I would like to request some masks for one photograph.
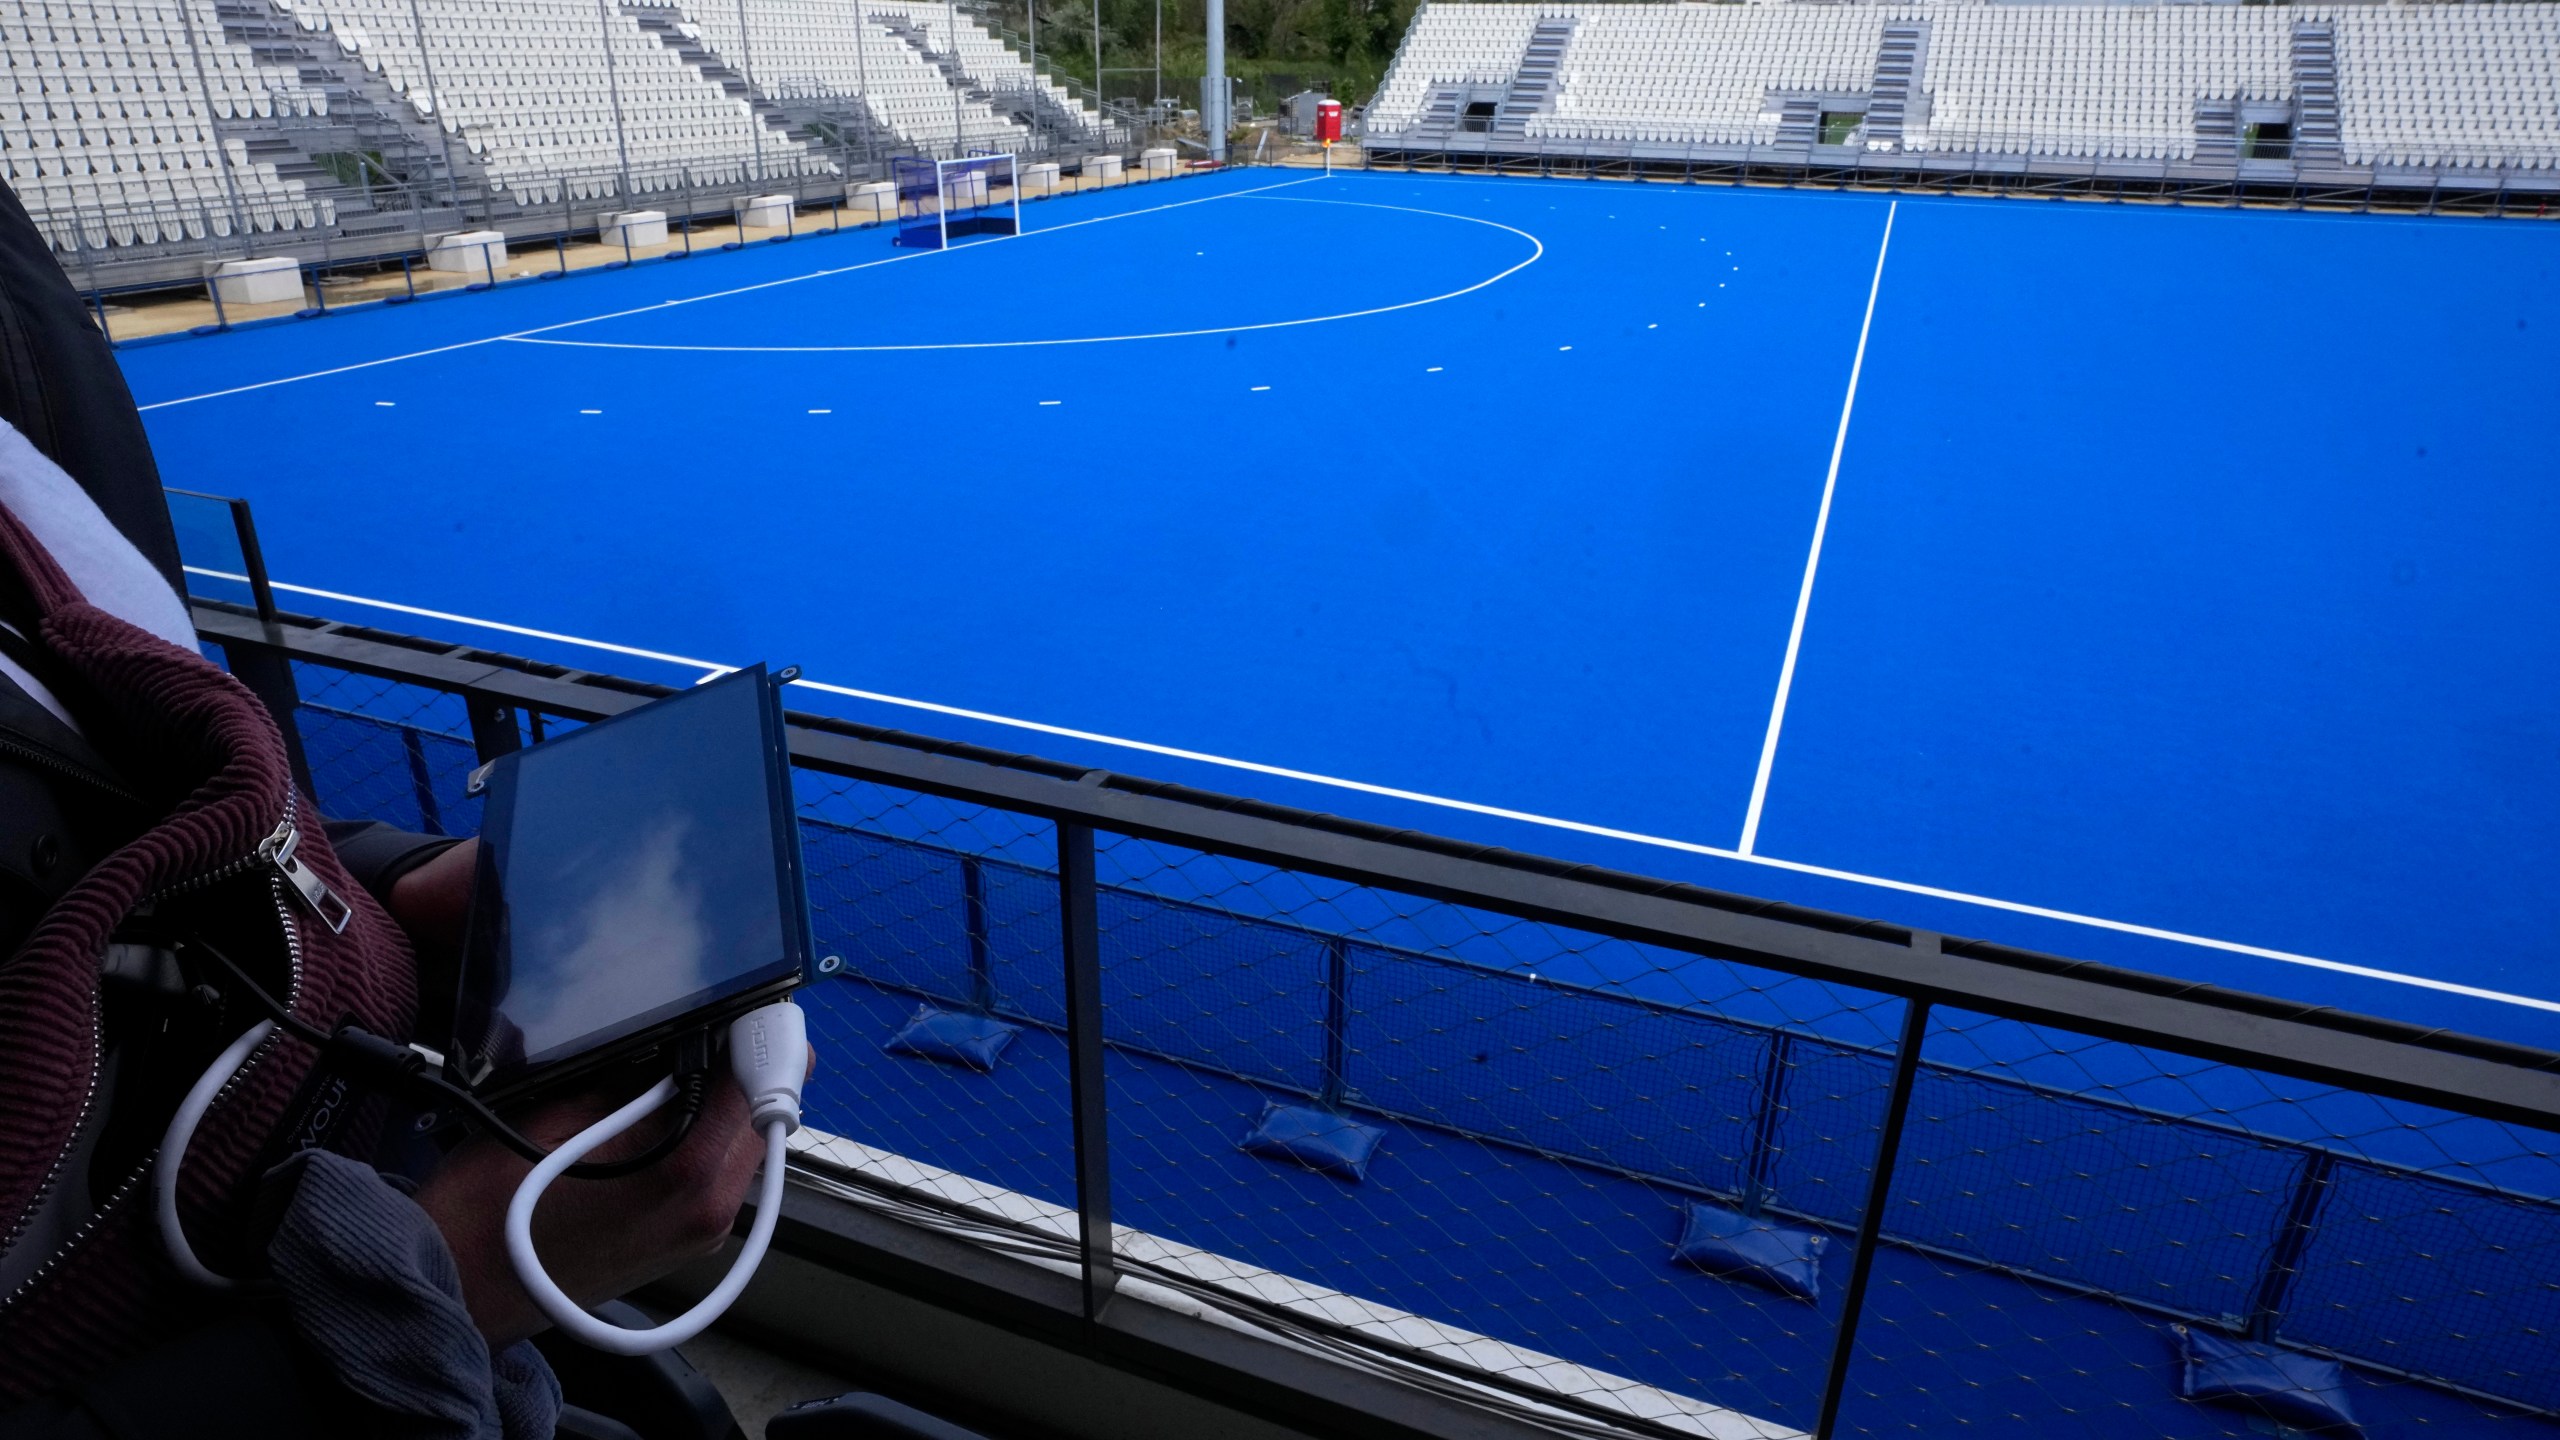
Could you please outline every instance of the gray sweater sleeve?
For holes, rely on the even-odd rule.
[[[268,1250],[270,1264],[292,1328],[348,1391],[389,1418],[377,1433],[426,1440],[535,1440],[552,1435],[562,1405],[558,1383],[529,1341],[491,1352],[463,1304],[458,1269],[440,1234],[423,1210],[369,1167],[327,1152],[307,1152],[288,1164],[301,1175]]]

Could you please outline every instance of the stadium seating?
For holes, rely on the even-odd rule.
[[[1033,91],[1043,100],[1044,113],[1063,116],[1089,136],[1101,134],[1101,120],[1094,110],[1060,86],[1042,76],[968,14],[939,5],[894,3],[868,5],[865,13],[876,18],[891,19],[901,17],[930,36],[937,49],[950,50],[946,36],[956,29],[958,66],[966,77],[980,86],[996,92]]]
[[[823,156],[777,133],[763,134],[750,105],[718,90],[619,5],[602,11],[588,0],[421,0],[421,15],[413,20],[409,0],[274,0],[307,30],[329,32],[349,61],[383,77],[424,118],[439,124],[481,160],[491,184],[529,203],[612,194],[627,170],[629,193],[671,190],[681,185],[744,178],[752,156],[767,177],[811,173],[825,167]],[[430,54],[419,52],[419,24],[431,38]]]
[[[811,98],[859,105],[900,148],[1021,150],[1030,131],[998,106],[1040,114],[1049,136],[1105,141],[1101,116],[1028,65],[973,19],[936,6],[893,0],[861,12],[816,0],[630,0],[318,0],[0,0],[0,63],[9,83],[0,107],[0,172],[65,252],[222,240],[236,232],[324,231],[339,218],[315,164],[281,175],[274,160],[303,158],[276,136],[297,117],[327,117],[334,97],[360,96],[476,186],[527,207],[829,173],[838,166],[813,132],[788,127],[779,102]],[[371,148],[341,139],[308,150]],[[300,42],[283,46],[252,44],[259,34]]]
[[[737,65],[743,57],[759,91],[782,98],[861,97],[873,119],[911,147],[951,151],[957,128],[961,148],[1018,149],[1022,128],[996,113],[985,100],[961,92],[925,52],[948,53],[948,27],[936,6],[930,29],[910,20],[905,5],[865,6],[860,20],[851,22],[845,7],[816,0],[758,0],[746,14],[715,1],[691,6],[686,13],[703,40]]]
[[[301,229],[334,222],[332,208],[216,132],[215,124],[326,110],[326,96],[291,73],[262,67],[246,46],[225,41],[209,0],[0,0],[0,57],[9,82],[0,100],[0,172],[59,247],[148,244],[171,238]]]
[[[2311,173],[2325,166],[2551,172],[2560,150],[2560,11],[2546,4],[2252,6],[1932,4],[1740,5],[1428,3],[1419,13],[1364,122],[1372,142],[1431,148],[1472,127],[1490,131],[1481,145],[1553,152],[1812,146],[1821,113],[1892,114],[1893,123],[1854,130],[1853,148],[1931,155],[2160,166],[2284,159]],[[1515,130],[1460,124],[1459,104],[1483,105],[1523,75],[1532,31],[1542,21],[1567,34],[1558,82]],[[2249,150],[2240,140],[2251,125],[2283,124],[2284,144]],[[1895,56],[1915,72],[1905,106]]]
[[[2560,13],[2546,3],[2427,6],[2424,25],[2408,25],[2393,8],[2341,7],[2337,10],[2341,118],[2346,158],[2352,163],[2418,166],[2488,164],[2500,158],[2546,172],[2560,163]]]

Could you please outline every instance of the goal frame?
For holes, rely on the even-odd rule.
[[[895,157],[891,163],[899,204],[898,230],[893,245],[946,250],[956,240],[975,235],[1014,235],[1020,233],[1020,190],[1017,156],[1011,152],[974,151],[958,158]],[[1000,179],[1007,192],[1004,202],[970,199],[954,200],[954,175],[982,175],[988,194]]]

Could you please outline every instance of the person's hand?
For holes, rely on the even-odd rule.
[[[668,1157],[628,1177],[588,1181],[566,1175],[547,1190],[536,1207],[532,1230],[545,1269],[565,1293],[585,1305],[620,1296],[722,1246],[763,1157],[764,1142],[749,1126],[747,1100],[724,1066],[685,1141]],[[507,1206],[532,1166],[497,1142],[476,1136],[449,1154],[415,1197],[442,1233],[460,1268],[465,1304],[493,1349],[533,1335],[549,1324],[523,1290],[507,1257],[503,1226]],[[629,1094],[591,1093],[546,1105],[513,1121],[521,1132],[546,1149],[564,1142],[629,1099]],[[672,1104],[588,1157],[605,1161],[637,1153],[655,1142],[678,1117]]]

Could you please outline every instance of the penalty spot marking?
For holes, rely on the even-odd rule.
[[[789,683],[821,693],[1450,810],[1897,892],[2558,1014],[2560,1002],[2070,911],[1453,798],[823,682],[803,677]],[[274,590],[698,669],[706,680],[736,669],[717,662],[277,581]],[[186,572],[245,585],[246,576],[187,565]]]

